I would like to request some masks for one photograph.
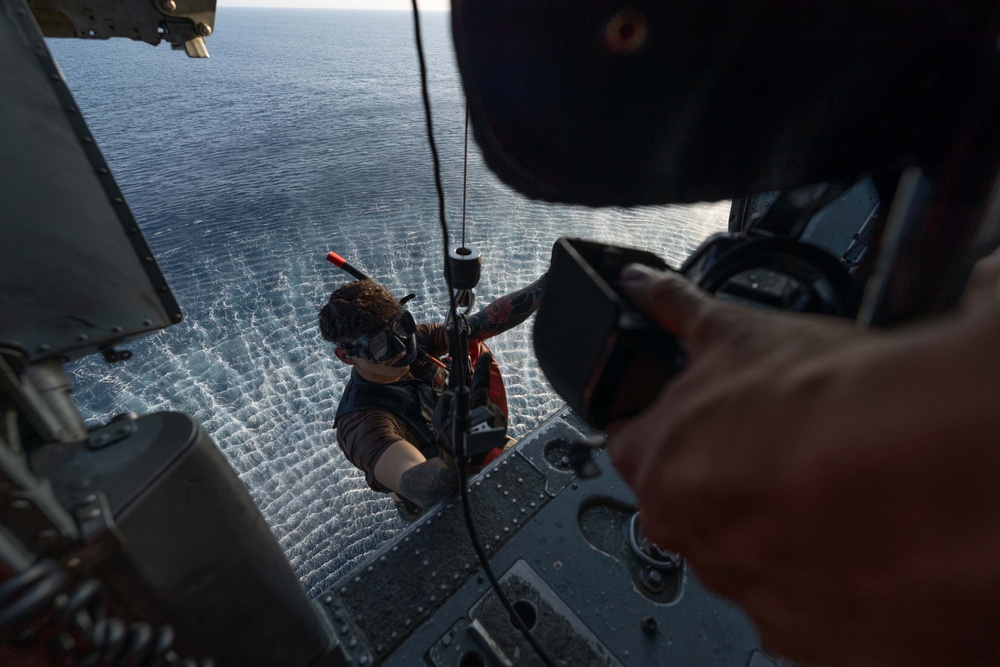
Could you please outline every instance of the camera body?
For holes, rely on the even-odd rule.
[[[574,238],[558,238],[553,248],[546,293],[535,319],[534,344],[538,363],[555,390],[588,424],[603,431],[612,422],[634,416],[651,404],[665,384],[685,368],[685,345],[637,310],[622,291],[619,275],[626,264],[640,263],[662,271],[673,270],[661,258],[647,251]],[[851,294],[851,278],[842,264],[822,248],[790,239],[754,238],[733,234],[719,234],[709,238],[680,268],[679,273],[716,297],[761,309],[816,313],[851,318],[857,311],[857,299]]]
[[[645,264],[661,270],[671,270],[664,261],[650,252],[572,238],[560,238],[554,245],[545,296],[536,316],[534,332],[534,346],[540,366],[557,393],[592,426],[603,429],[614,420],[632,416],[648,405],[667,381],[683,368],[685,353],[676,338],[660,328],[632,306],[621,289],[619,276],[623,267],[631,263]]]

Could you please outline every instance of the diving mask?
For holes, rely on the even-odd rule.
[[[416,326],[412,314],[404,308],[397,315],[385,322],[383,326],[358,338],[350,348],[350,354],[374,363],[384,363],[405,352],[404,356],[392,365],[397,366],[405,366],[413,362],[417,355],[416,340]]]

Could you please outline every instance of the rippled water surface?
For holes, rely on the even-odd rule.
[[[411,15],[404,13],[220,8],[208,61],[119,39],[101,43],[50,39],[50,45],[185,313],[185,322],[131,345],[133,360],[114,366],[87,359],[72,367],[77,397],[88,420],[101,423],[119,412],[177,410],[193,415],[215,439],[249,489],[311,596],[316,594],[403,527],[389,501],[367,489],[362,476],[340,454],[330,428],[348,372],[317,333],[316,311],[347,277],[323,260],[330,249],[340,253],[400,294],[418,293],[411,307],[420,320],[442,319],[445,294],[432,166],[425,133]],[[527,283],[544,272],[554,239],[572,235],[650,248],[676,266],[706,235],[725,227],[729,203],[633,210],[600,210],[543,204],[522,198],[489,174],[472,144],[469,165],[467,238],[484,253],[484,275],[477,291],[480,304]],[[423,16],[436,133],[441,153],[449,219],[454,229],[461,228],[464,108],[444,13]],[[512,435],[525,434],[561,405],[532,359],[529,325],[496,338],[491,344],[505,369],[512,412]]]

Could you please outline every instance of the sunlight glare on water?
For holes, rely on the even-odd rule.
[[[168,50],[122,40],[104,42],[48,41],[185,314],[185,322],[131,345],[133,359],[113,367],[97,359],[82,360],[71,368],[80,406],[90,423],[103,423],[118,413],[175,410],[192,415],[211,434],[250,491],[310,595],[317,594],[403,527],[388,499],[367,489],[362,475],[341,456],[332,431],[333,416],[349,372],[318,334],[317,312],[331,291],[349,278],[324,261],[327,251],[336,251],[399,294],[418,293],[410,308],[420,320],[442,320],[445,300],[436,196],[421,103],[411,20],[407,13],[244,9],[222,7],[209,46],[211,60],[194,61]],[[467,239],[482,251],[485,269],[477,292],[480,305],[531,282],[545,271],[554,240],[568,235],[648,248],[676,266],[707,236],[726,227],[729,203],[623,210],[547,205],[520,197],[487,171],[474,145],[470,147]],[[460,228],[464,108],[444,13],[424,16],[434,118],[453,235]],[[495,338],[491,344],[505,370],[512,413],[511,434],[522,437],[561,405],[534,362],[529,324]]]

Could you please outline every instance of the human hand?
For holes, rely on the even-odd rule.
[[[706,586],[734,600],[746,610],[770,648],[801,661],[844,665],[995,664],[1000,654],[1000,453],[996,443],[1000,327],[970,327],[948,321],[891,333],[859,332],[851,323],[828,318],[755,311],[712,299],[682,278],[637,267],[623,273],[625,289],[637,307],[688,345],[687,367],[644,413],[610,428],[608,447],[615,464],[637,494],[646,534],[655,544],[681,552]]]

